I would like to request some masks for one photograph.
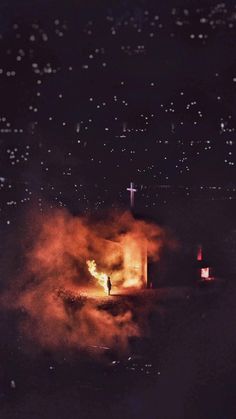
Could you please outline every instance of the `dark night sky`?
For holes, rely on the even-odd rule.
[[[1,329],[0,419],[123,417],[134,418],[151,418],[158,413],[160,418],[235,419],[235,292],[236,218],[235,150],[236,130],[236,57],[235,53],[236,3],[231,0],[0,0],[0,265]],[[56,255],[60,261],[63,254],[55,248],[55,265],[46,273],[53,298],[43,299],[44,292],[34,292],[44,275],[34,276],[33,261],[30,267],[30,281],[23,268],[28,255],[32,250],[32,239],[37,236],[41,220],[50,208],[66,208],[74,215],[86,214],[89,220],[105,216],[110,208],[129,208],[129,195],[126,189],[132,180],[136,188],[134,216],[156,221],[179,243],[177,252],[160,254],[164,265],[148,266],[159,282],[163,270],[176,286],[186,277],[192,290],[172,289],[164,281],[163,301],[157,292],[152,311],[145,311],[151,300],[146,293],[143,299],[132,298],[124,302],[130,313],[137,303],[138,317],[149,329],[143,343],[150,334],[149,348],[155,362],[160,362],[160,376],[148,386],[134,375],[130,385],[126,378],[110,380],[106,370],[80,365],[63,343],[63,360],[46,350],[41,353],[37,341],[37,355],[31,359],[25,340],[23,320],[27,318],[28,291],[33,290],[34,301],[40,305],[39,322],[33,323],[34,330],[44,329],[42,310],[53,316],[53,302],[65,297],[58,294],[58,267]],[[213,274],[228,281],[216,281],[212,288],[195,288],[187,267],[193,272],[193,254],[201,242],[205,264],[213,267]],[[81,303],[71,293],[64,303],[67,314],[74,323],[62,322],[59,309],[55,330],[63,324],[69,334],[77,326],[83,328],[74,315]],[[118,308],[98,302],[97,309],[119,314],[122,301],[117,294]],[[108,321],[103,330],[115,340]],[[26,293],[26,299],[17,305],[18,293]],[[87,329],[96,334],[90,315]],[[5,300],[5,291],[11,284],[13,293]],[[43,279],[43,289],[47,295],[47,282]],[[73,257],[73,272],[77,268]]]
[[[94,211],[112,205],[127,205],[129,197],[126,188],[132,180],[138,188],[137,204],[141,210],[154,208],[175,200],[200,200],[233,201],[235,197],[235,88],[236,84],[235,41],[236,9],[233,0],[222,3],[215,1],[97,1],[24,1],[1,2],[0,79],[1,212],[4,222],[14,220],[15,214],[33,204],[43,211],[45,205],[65,207],[78,212]]]

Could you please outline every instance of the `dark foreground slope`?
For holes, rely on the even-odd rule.
[[[236,288],[231,281],[223,287],[209,287],[205,289],[169,289],[130,296],[114,297],[109,300],[104,299],[100,301],[103,310],[116,310],[116,305],[128,304],[132,306],[134,311],[152,303],[148,318],[149,331],[141,338],[132,339],[127,353],[112,351],[108,348],[91,347],[85,352],[70,352],[61,350],[59,354],[46,351],[26,353],[29,349],[24,340],[14,328],[15,322],[13,315],[5,314],[1,323],[1,366],[0,415],[2,419],[39,419],[110,418],[121,418],[200,419],[232,419],[236,417],[235,391],[236,369],[236,339],[235,335],[236,313]]]

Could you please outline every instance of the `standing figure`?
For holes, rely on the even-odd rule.
[[[112,285],[111,282],[110,278],[108,275],[107,282],[107,287],[108,295],[110,295]]]

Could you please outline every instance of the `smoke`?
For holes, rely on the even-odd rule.
[[[95,259],[98,266],[112,277],[113,291],[119,292],[128,288],[133,291],[144,286],[145,254],[152,260],[158,261],[163,246],[173,246],[173,242],[165,230],[152,223],[134,219],[131,213],[112,212],[103,220],[92,220],[87,217],[75,217],[65,210],[53,210],[42,217],[36,213],[30,219],[29,230],[26,236],[24,248],[25,263],[21,273],[12,282],[1,298],[2,304],[8,309],[20,311],[19,324],[21,332],[42,348],[58,349],[65,348],[86,348],[90,346],[105,346],[125,350],[131,336],[138,336],[144,332],[145,319],[140,320],[134,312],[132,305],[126,303],[122,304],[117,303],[118,296],[101,304],[106,296],[96,279],[89,274],[86,263],[87,259]]]

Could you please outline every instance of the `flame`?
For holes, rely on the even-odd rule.
[[[98,280],[99,285],[103,287],[104,291],[107,291],[107,283],[108,275],[102,272],[98,272],[97,270],[97,266],[95,260],[88,260],[86,261],[88,268],[88,269],[91,275]]]

